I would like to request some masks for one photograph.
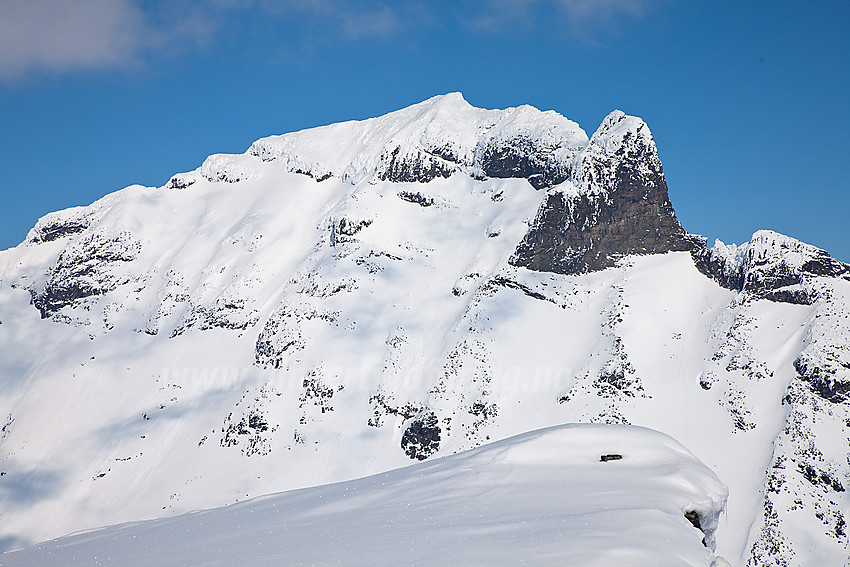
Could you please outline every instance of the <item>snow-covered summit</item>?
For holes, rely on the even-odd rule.
[[[605,192],[609,190],[621,164],[636,169],[635,173],[647,178],[652,174],[661,172],[661,162],[658,156],[656,147],[649,128],[641,118],[627,115],[619,110],[614,110],[606,117],[591,138],[587,148],[580,156],[575,175],[575,184],[581,193]]]
[[[539,187],[560,183],[568,177],[576,156],[588,143],[587,134],[575,123],[553,111],[541,111],[527,105],[501,110],[487,110],[473,107],[458,93],[448,93],[377,118],[345,122],[261,139],[253,143],[246,154],[267,161],[272,161],[290,171],[306,174],[321,180],[333,176],[354,183],[370,179],[397,181],[426,181],[460,172],[476,177],[524,177]],[[225,180],[239,178],[225,170],[240,167],[241,156],[211,156],[201,169],[203,176]]]

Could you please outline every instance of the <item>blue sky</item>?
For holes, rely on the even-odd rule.
[[[209,153],[242,152],[258,137],[345,120],[376,116],[445,92],[461,91],[471,104],[491,109],[527,104],[564,113],[591,134],[609,111],[618,108],[644,118],[653,132],[665,169],[674,207],[686,230],[728,242],[744,242],[757,229],[770,228],[822,247],[841,260],[850,261],[850,159],[848,155],[850,128],[850,2],[651,0],[239,0],[0,0],[0,250],[18,244],[39,216],[53,210],[89,203],[129,184],[163,185],[173,173],[195,169]]]

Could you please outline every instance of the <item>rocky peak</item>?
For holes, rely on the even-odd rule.
[[[620,257],[631,254],[646,254],[691,249],[695,241],[681,226],[669,201],[667,187],[657,150],[648,127],[640,118],[629,116],[619,110],[608,115],[591,138],[587,147],[577,157],[570,182],[551,189],[530,229],[518,247],[511,263],[535,270],[562,273],[579,273],[603,269],[614,265]]]
[[[760,230],[755,233],[750,241],[740,246],[725,244],[718,239],[712,248],[698,247],[692,251],[696,266],[703,273],[714,279],[724,287],[745,293],[748,297],[797,304],[812,304],[818,296],[815,284],[816,277],[842,277],[850,281],[850,266],[834,259],[825,251],[792,238],[769,230]]]
[[[591,138],[588,146],[579,156],[573,184],[581,191],[590,193],[607,192],[614,190],[617,184],[616,174],[628,169],[631,176],[640,177],[647,189],[654,187],[650,176],[662,176],[662,168],[655,144],[648,127],[641,118],[625,115],[622,111],[616,110],[608,115]]]

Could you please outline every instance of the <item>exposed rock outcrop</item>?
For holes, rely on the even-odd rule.
[[[134,260],[141,249],[141,244],[133,238],[129,232],[121,232],[113,237],[108,237],[98,233],[83,238],[64,250],[46,276],[46,281],[42,288],[30,288],[33,304],[40,312],[43,319],[49,317],[64,307],[74,305],[90,297],[104,294],[114,289],[126,281],[126,277],[112,272],[111,268],[116,265]]]
[[[441,429],[438,423],[437,417],[431,410],[416,418],[409,424],[402,437],[401,446],[404,451],[411,459],[418,460],[425,460],[439,449],[441,437]]]
[[[817,277],[841,277],[850,281],[850,266],[831,258],[827,252],[789,237],[767,230],[762,230],[755,233],[750,241],[740,246],[726,245],[718,240],[712,248],[694,247],[692,253],[696,267],[704,274],[714,279],[723,287],[745,293],[748,297],[788,303],[810,305],[816,300],[818,292],[814,284]]]
[[[33,229],[27,239],[28,242],[36,243],[36,244],[58,240],[83,232],[89,227],[90,221],[85,215],[81,216],[71,216],[56,214],[45,216]]]
[[[685,232],[677,218],[668,197],[667,186],[654,142],[647,126],[642,120],[615,110],[608,116],[591,139],[587,148],[579,155],[571,183],[552,189],[538,212],[536,219],[518,247],[511,261],[513,265],[535,270],[567,274],[594,271],[613,266],[619,258],[631,254],[646,254],[688,250],[694,246],[696,239]]]

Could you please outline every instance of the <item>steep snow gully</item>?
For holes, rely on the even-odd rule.
[[[196,170],[175,175],[161,188],[130,186],[88,205],[43,216],[20,245],[0,253],[0,517],[0,565],[143,564],[226,564],[249,555],[252,564],[332,564],[513,562],[573,564],[796,566],[850,566],[846,520],[850,501],[850,266],[807,244],[765,229],[737,247],[686,233],[676,217],[651,131],[641,119],[613,111],[590,137],[573,121],[526,106],[502,110],[475,109],[455,92],[374,119],[341,123],[257,140],[244,155],[212,155]],[[125,524],[39,544],[54,537],[116,524]]]

